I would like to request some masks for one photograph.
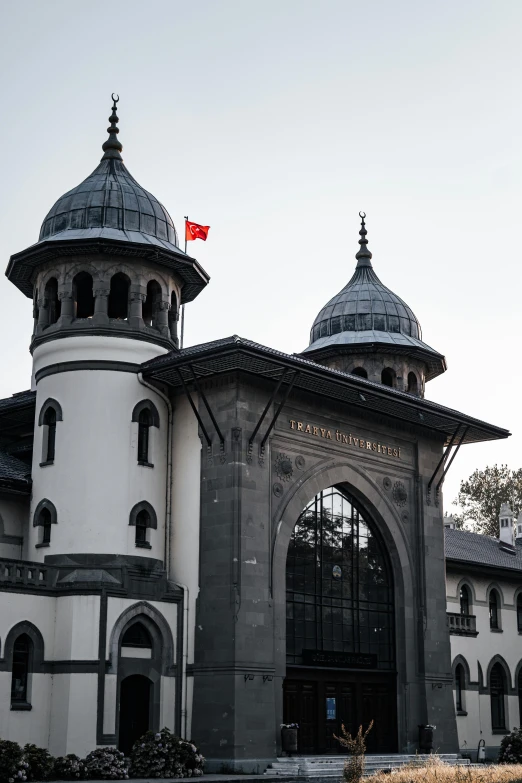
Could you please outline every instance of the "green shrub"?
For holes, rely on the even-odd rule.
[[[204,758],[193,743],[181,739],[172,734],[168,729],[164,728],[159,732],[148,731],[145,735],[134,744],[131,753],[131,776],[138,777],[176,778],[202,776],[203,770]]]
[[[27,779],[31,781],[47,781],[52,777],[54,766],[54,759],[49,753],[47,749],[41,748],[33,744],[26,744],[23,750],[23,755],[24,761],[28,763],[28,772]]]
[[[68,755],[56,758],[54,765],[54,777],[58,780],[67,780],[71,781],[78,780],[83,780],[85,777],[85,761],[82,760],[74,754],[68,754]]]
[[[86,777],[92,779],[115,780],[128,779],[129,776],[125,758],[123,753],[113,747],[107,747],[94,750],[89,753],[85,760],[85,767]]]
[[[29,764],[24,760],[22,748],[15,742],[0,739],[0,783],[24,783],[28,778],[28,772]]]
[[[501,744],[498,759],[499,763],[506,764],[522,763],[522,728],[514,728],[512,732],[503,738]]]

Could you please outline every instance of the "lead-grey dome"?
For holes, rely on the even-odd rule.
[[[121,157],[122,146],[117,137],[119,130],[116,125],[118,119],[114,103],[108,131],[110,136],[103,146],[104,154],[99,165],[83,182],[59,198],[44,220],[41,228],[39,240],[80,238],[84,236],[97,236],[158,245],[179,251],[177,234],[171,217],[163,205],[151,194],[139,185],[126,168]]]
[[[397,295],[384,285],[374,271],[371,261],[372,255],[367,246],[364,213],[361,213],[362,221],[359,243],[361,247],[356,255],[357,265],[354,274],[345,287],[322,308],[315,319],[311,330],[310,344],[302,353],[318,355],[344,350],[354,351],[358,347],[367,348],[380,346],[388,351],[395,347],[399,353],[404,351],[424,356],[429,366],[428,379],[442,372],[445,367],[444,357],[423,342],[420,323],[409,306]]]

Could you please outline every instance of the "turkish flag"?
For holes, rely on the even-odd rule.
[[[192,241],[197,239],[201,239],[206,242],[210,226],[205,226],[186,220],[186,233],[185,237],[186,241]]]

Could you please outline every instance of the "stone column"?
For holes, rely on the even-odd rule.
[[[158,330],[163,336],[168,337],[169,335],[168,321],[168,317],[170,306],[169,301],[158,301],[156,304],[155,321],[155,325]]]
[[[171,308],[169,311],[168,317],[170,336],[176,347],[179,347],[178,330],[178,326],[179,312]]]
[[[36,334],[40,334],[48,325],[49,321],[49,303],[47,297],[43,297],[38,299],[38,321],[36,329]]]
[[[131,290],[130,297],[130,308],[128,320],[131,327],[137,329],[141,329],[143,325],[142,308],[146,298],[146,295],[138,291]]]
[[[93,291],[95,299],[94,313],[92,321],[93,325],[109,325],[108,308],[108,300],[110,289],[103,285],[101,286],[96,286]]]
[[[66,326],[70,324],[74,317],[74,303],[71,291],[59,291],[58,296],[61,302],[61,313],[59,321],[59,326]]]

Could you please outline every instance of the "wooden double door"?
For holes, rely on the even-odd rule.
[[[372,719],[375,723],[366,740],[368,753],[388,753],[397,751],[397,717],[396,680],[395,675],[357,671],[333,671],[314,669],[288,669],[284,684],[284,722],[299,724],[299,754],[316,754],[345,753],[339,742],[334,739],[334,735],[340,736],[342,723],[353,736],[361,725],[366,729]]]

